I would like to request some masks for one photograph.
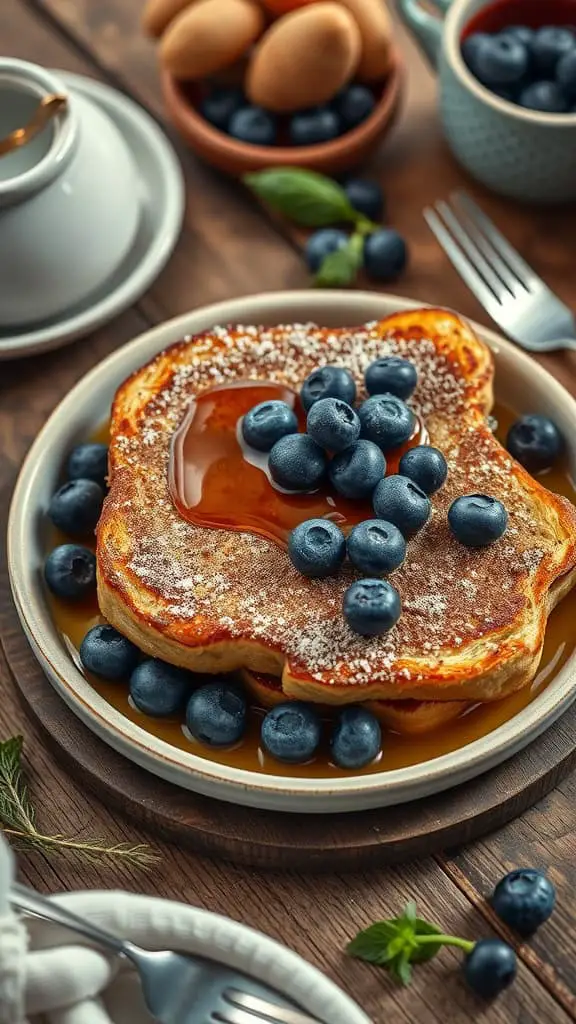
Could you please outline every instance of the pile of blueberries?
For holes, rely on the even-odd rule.
[[[249,104],[241,89],[217,87],[203,97],[199,109],[203,117],[217,129],[243,142],[259,146],[274,146],[281,143],[285,135],[288,144],[295,146],[307,146],[327,142],[340,136],[356,127],[371,114],[375,106],[375,97],[370,89],[360,84],[352,84],[340,92],[330,104],[297,112],[284,121],[265,109]]]
[[[356,384],[349,371],[339,366],[324,366],[312,372],[301,387],[300,398],[307,415],[306,433],[299,433],[296,415],[286,403],[276,400],[259,403],[242,418],[242,434],[246,444],[262,452],[268,452],[268,470],[274,484],[290,492],[313,492],[327,481],[345,499],[371,502],[375,517],[356,525],[347,536],[329,519],[310,519],[298,525],[289,536],[288,554],[295,567],[307,577],[320,578],[336,574],[347,556],[354,567],[368,577],[352,583],[343,596],[343,615],[352,630],[364,636],[382,635],[395,625],[401,614],[400,596],[395,588],[383,578],[401,565],[406,555],[406,541],[424,527],[432,512],[430,496],[443,486],[449,469],[441,451],[427,444],[409,448],[400,459],[398,473],[386,477],[386,453],[399,448],[413,437],[418,421],[406,402],[417,385],[417,372],[413,362],[398,356],[385,356],[374,361],[365,372],[365,384],[369,397],[355,410]],[[501,501],[482,493],[459,497],[449,506],[448,521],[453,535],[466,546],[481,547],[496,541],[506,530],[508,515]]]
[[[558,114],[576,112],[576,30],[568,26],[545,26],[536,30],[526,26],[509,26],[496,33],[475,32],[462,42],[462,54],[469,69],[478,80],[498,96],[532,110]]]

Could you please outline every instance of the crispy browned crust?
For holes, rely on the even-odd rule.
[[[129,378],[115,396],[111,430],[111,486],[98,529],[98,595],[103,615],[148,653],[200,672],[220,672],[243,668],[281,676],[286,695],[332,704],[371,700],[492,700],[521,687],[533,679],[540,659],[547,619],[552,607],[576,582],[576,509],[565,499],[550,493],[509,457],[492,435],[485,418],[492,404],[492,355],[462,320],[449,311],[424,309],[398,314],[368,328],[332,330],[307,327],[217,329],[171,347]],[[199,527],[180,519],[168,492],[167,469],[171,437],[194,393],[233,378],[270,379],[296,386],[317,365],[328,362],[348,365],[361,386],[362,369],[379,353],[404,352],[419,365],[419,385],[412,401],[424,419],[432,442],[445,452],[450,466],[447,484],[433,499],[434,513],[428,525],[410,542],[407,560],[392,578],[402,597],[403,613],[397,626],[384,637],[364,639],[347,628],[341,616],[342,594],[355,575],[349,568],[331,580],[309,580],[296,573],[283,549],[268,540],[245,533]],[[446,512],[455,496],[478,491],[500,497],[510,513],[509,532],[490,548],[471,550],[461,546],[448,532]]]

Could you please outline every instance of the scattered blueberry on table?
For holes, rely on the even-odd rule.
[[[271,400],[260,403],[251,409],[243,416],[241,428],[244,441],[254,449],[265,452],[269,451],[278,440],[285,435],[297,432],[298,428],[297,418],[293,410],[284,402],[277,400]]]
[[[241,740],[246,728],[247,714],[247,703],[245,694],[241,688],[227,679],[210,682],[196,689],[190,698],[186,710],[186,724],[191,734],[199,741],[211,747],[231,747]]]
[[[142,712],[152,717],[171,717],[182,711],[190,694],[194,676],[185,670],[156,658],[146,658],[134,669],[129,679],[129,691],[133,704]]]
[[[448,512],[448,521],[453,534],[462,544],[468,547],[482,547],[490,544],[497,540],[505,533],[508,522],[508,514],[506,508],[497,498],[484,494],[472,494],[459,497],[451,505]]]
[[[471,989],[484,999],[493,999],[512,983],[517,973],[516,953],[507,943],[499,939],[483,939],[475,943],[470,953],[466,956],[463,968],[464,976]]]
[[[96,590],[96,558],[93,552],[81,545],[67,543],[58,546],[52,550],[45,561],[44,574],[47,586],[56,597],[71,601],[83,599]]]
[[[382,189],[378,182],[366,179],[350,178],[344,184],[344,191],[352,207],[371,221],[378,221],[382,218],[384,211],[384,197]]]
[[[100,624],[91,628],[82,641],[79,653],[83,667],[89,672],[109,681],[118,681],[127,679],[139,663],[140,659],[140,651],[133,643],[108,624]]]
[[[339,714],[332,732],[331,741],[331,754],[336,765],[349,770],[362,768],[374,761],[380,752],[382,741],[381,727],[375,715],[368,709],[359,705],[344,708]]]
[[[317,751],[321,737],[321,721],[312,706],[300,701],[289,701],[278,705],[267,713],[263,720],[261,728],[261,741],[265,751],[278,760],[286,763],[301,764],[310,761]]]
[[[554,909],[556,901],[556,894],[554,885],[542,871],[531,868],[518,868],[507,874],[496,886],[491,899],[491,905],[498,916],[510,927],[524,937],[530,936],[544,923],[548,920]]]
[[[378,281],[390,281],[399,276],[405,269],[408,259],[408,252],[405,240],[397,231],[391,228],[381,228],[367,235],[364,242],[363,265],[368,276]]]
[[[528,414],[518,418],[509,429],[506,440],[506,446],[511,455],[523,466],[529,471],[534,472],[550,469],[564,448],[564,441],[561,433],[556,425],[549,417],[539,414]]]
[[[344,618],[352,630],[363,636],[377,636],[389,631],[399,620],[401,613],[401,601],[397,590],[385,579],[360,579],[351,584],[344,594],[343,609]]]
[[[335,523],[326,519],[312,519],[301,523],[291,532],[288,543],[288,554],[292,563],[301,574],[313,578],[322,578],[336,573],[343,563],[346,553],[346,541],[343,533]]]
[[[559,114],[570,112],[576,99],[576,31],[571,26],[544,26],[535,30],[525,26],[509,26],[496,33],[475,32],[463,40],[461,47],[463,58],[472,74],[484,85],[496,94],[525,108],[544,113]]]
[[[305,256],[308,267],[314,273],[318,271],[325,258],[332,253],[347,246],[348,242],[348,234],[343,230],[335,228],[326,228],[318,231],[309,236],[305,248]]]

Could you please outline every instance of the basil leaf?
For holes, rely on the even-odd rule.
[[[315,285],[319,287],[342,287],[353,283],[362,264],[363,254],[363,239],[361,234],[355,234],[350,237],[347,245],[328,254],[323,261],[314,279]]]
[[[432,959],[443,945],[443,941],[439,941],[437,945],[433,943],[427,943],[423,945],[416,945],[411,954],[410,960],[414,963],[421,963]],[[413,925],[417,944],[417,935],[442,935],[441,930],[436,926],[422,919],[416,918]]]
[[[344,191],[335,181],[321,174],[297,168],[286,167],[266,170],[245,175],[242,181],[264,202],[300,225],[307,227],[320,227],[343,221],[355,222],[359,215],[352,207]]]
[[[390,943],[398,939],[398,928],[392,921],[380,921],[360,932],[347,946],[347,955],[378,965],[385,965],[394,954],[389,951]]]

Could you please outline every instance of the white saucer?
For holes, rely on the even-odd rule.
[[[181,230],[185,202],[184,181],[180,164],[172,146],[157,124],[141,107],[118,91],[93,79],[59,70],[58,75],[70,88],[102,107],[119,128],[133,155],[139,172],[142,209],[141,222],[134,244],[127,258],[109,281],[84,304],[53,320],[17,331],[0,331],[0,360],[11,359],[57,348],[95,330],[133,304],[147,289],[160,272],[171,254]]]

